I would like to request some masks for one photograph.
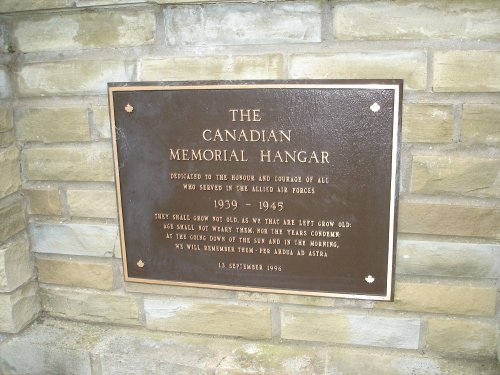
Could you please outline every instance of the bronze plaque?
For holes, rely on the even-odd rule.
[[[251,291],[382,300],[392,300],[393,287],[398,179],[398,167],[402,88],[402,80],[322,81],[158,83],[109,83],[109,94],[124,273],[126,281]]]

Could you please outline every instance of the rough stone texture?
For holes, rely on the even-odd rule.
[[[285,339],[305,341],[316,341],[334,343],[410,349],[417,349],[419,344],[420,319],[418,319],[355,314],[318,310],[302,310],[287,308],[281,308],[281,337]]]
[[[94,127],[96,130],[99,138],[107,139],[111,138],[110,117],[109,112],[109,108],[106,106],[98,106],[93,108],[93,119]]]
[[[93,190],[71,190],[67,190],[67,201],[71,216],[89,217],[108,218],[117,218],[116,194],[115,191]]]
[[[151,329],[155,329],[178,332],[213,334],[261,339],[271,337],[271,307],[255,305],[213,302],[205,302],[193,300],[177,299],[155,299],[145,298],[144,307],[146,318],[146,326]]]
[[[449,105],[431,104],[405,103],[403,106],[403,121],[402,138],[403,142],[414,143],[451,143],[453,135],[453,124],[454,118],[453,111],[453,107]]]
[[[71,323],[57,322],[49,319],[42,323],[38,322],[0,348],[0,357],[4,359],[3,366],[5,374],[19,375],[23,374],[38,375],[58,374],[71,375],[91,375],[91,363],[89,351],[100,341],[100,337],[105,335],[106,329],[101,326],[88,326],[84,327]]]
[[[271,303],[291,304],[298,305],[314,306],[331,307],[335,306],[336,300],[332,298],[327,297],[305,296],[292,295],[282,294],[264,293],[254,292],[237,292],[237,299],[244,301],[249,301]]]
[[[22,329],[29,323],[37,317],[40,311],[40,300],[37,291],[36,283],[29,283],[8,294],[4,294],[0,293],[0,332],[5,332],[14,333],[18,332]]]
[[[280,4],[267,4],[263,3],[249,4],[227,4],[223,6],[218,5],[171,7],[164,9],[167,43],[172,46],[187,45],[236,45],[259,44],[302,43],[321,42],[321,7],[319,3],[299,1]]]
[[[10,237],[18,233],[25,228],[25,221],[23,209],[21,201],[16,201],[1,208],[0,209],[0,243],[6,240]]]
[[[398,231],[402,233],[412,233],[475,237],[496,238],[500,238],[500,228],[497,223],[500,222],[500,209],[481,207],[471,207],[459,205],[431,204],[421,203],[400,202],[399,208]]]
[[[496,278],[500,276],[500,246],[492,244],[476,244],[449,242],[440,242],[405,240],[398,240],[397,251],[396,272],[399,274],[429,276],[445,276],[459,278],[463,277],[478,278]]]
[[[218,289],[201,288],[180,286],[155,284],[151,284],[127,282],[125,285],[125,289],[127,292],[147,294],[165,295],[174,296],[187,297],[214,298],[228,299],[229,298],[235,298],[237,292],[228,290]]]
[[[116,258],[121,259],[122,257],[122,251],[121,247],[120,236],[118,232],[117,234],[114,245],[113,252],[113,256]]]
[[[3,132],[9,130],[13,128],[12,113],[12,111],[8,108],[6,108],[0,107],[0,132]]]
[[[249,79],[280,79],[284,78],[283,56],[274,54],[272,55],[238,56],[182,57],[167,57],[160,59],[143,59],[141,63],[141,69],[140,78],[147,81],[154,80],[226,80]]]
[[[500,142],[500,105],[496,104],[464,104],[463,109],[463,122],[461,132],[461,142],[469,144],[482,143],[490,145],[499,144]]]
[[[20,17],[13,30],[13,34],[16,39],[19,50],[23,52],[32,52],[52,50],[84,49],[110,47],[126,47],[154,43],[156,20],[154,12],[142,9],[139,13],[136,9],[123,10],[115,9],[114,10],[90,11],[83,11],[55,14],[38,14],[28,17]]]
[[[427,64],[426,54],[422,52],[368,52],[364,53],[355,52],[349,53],[323,54],[325,55],[314,54],[292,55],[289,59],[289,78],[300,79],[394,79],[404,79],[405,88],[409,90],[423,90],[426,88],[427,72]]]
[[[0,245],[0,291],[10,292],[22,285],[32,278],[33,274],[33,264],[30,258],[30,252],[29,243],[26,235],[24,234],[7,243]]]
[[[27,198],[29,203],[28,208],[30,214],[45,215],[61,215],[61,209],[58,189],[48,187],[50,188],[38,188],[28,189],[22,190]]]
[[[11,95],[11,86],[10,79],[8,74],[8,70],[6,66],[0,65],[0,98],[9,98]]]
[[[366,350],[358,348],[331,348],[256,341],[245,341],[148,331],[128,328],[109,327],[64,321],[57,321],[49,318],[35,324],[1,347],[0,357],[4,359],[3,366],[4,373],[16,375],[24,374],[37,375],[57,374],[80,375],[100,374],[113,375],[135,374],[150,375],[181,374],[185,375],[272,374],[300,375],[311,374],[339,375],[343,374],[358,375],[369,373],[373,375],[479,375],[497,375],[500,365],[496,361],[487,359],[479,362],[468,359],[451,359],[435,358],[405,351]],[[90,358],[99,363],[100,372],[92,371]]]
[[[109,290],[113,289],[113,282],[114,278],[112,265],[108,263],[79,261],[71,258],[65,259],[59,259],[43,258],[38,256],[36,260],[36,264],[38,272],[38,279],[41,283],[60,284],[60,285]]]
[[[72,181],[113,181],[114,177],[111,146],[107,144],[94,144],[87,146],[61,146],[49,148],[36,147],[23,150],[24,172],[27,179],[32,180],[40,180],[49,181],[53,180]]]
[[[34,241],[32,245],[32,251],[40,253],[48,253],[89,256],[112,257],[114,246],[117,233],[117,225],[85,224],[69,224],[34,224],[32,229]]]
[[[44,0],[30,1],[8,0],[3,0],[0,4],[0,13],[13,12],[24,11],[28,10],[49,9],[61,8],[72,5],[73,0]]]
[[[465,155],[434,156],[426,155],[413,155],[411,186],[411,192],[416,194],[447,195],[457,195],[492,198],[500,197],[500,158],[488,158]]]
[[[500,39],[500,26],[497,21],[500,17],[500,8],[496,7],[481,9],[474,9],[474,1],[465,2],[461,12],[446,6],[444,2],[437,2],[429,4],[428,2],[392,3],[378,1],[365,4],[340,4],[334,7],[334,34],[336,38],[350,40],[355,39],[376,40],[399,39]]]
[[[74,320],[127,325],[139,325],[139,308],[136,299],[129,296],[72,289],[66,289],[54,287],[52,288],[42,287],[40,291],[43,309],[48,315],[55,317]]]
[[[0,135],[0,147],[9,146],[13,144],[15,140],[15,136],[13,132],[14,131],[9,131],[5,132],[1,132]]]
[[[456,353],[460,353],[474,355],[495,357],[496,351],[496,328],[494,323],[490,323],[466,320],[433,319],[429,319],[428,324],[428,329],[427,344],[429,349],[437,352]]]
[[[472,51],[438,51],[434,53],[433,67],[434,72],[432,85],[435,92],[495,92],[500,90],[500,51],[488,51],[474,50]]]
[[[15,112],[17,136],[19,140],[49,143],[56,142],[69,142],[90,141],[87,113],[87,108],[37,108],[23,107],[17,109]]]
[[[431,312],[449,314],[456,314],[486,316],[492,316],[495,314],[496,294],[496,288],[492,285],[487,284],[474,286],[462,286],[450,283],[443,283],[439,284],[433,283],[396,282],[395,297],[394,302],[377,302],[376,307],[384,309],[394,309],[407,311],[424,312]]]
[[[478,362],[470,360],[453,360],[417,355],[402,356],[395,353],[353,350],[352,348],[343,348],[329,351],[328,356],[328,363],[324,374],[331,375],[364,375],[368,373],[374,375],[467,375],[496,375],[500,369],[500,365],[495,361],[484,361]]]
[[[10,147],[5,149],[0,149],[0,198],[7,196],[19,190],[21,183],[20,169],[19,156],[20,155],[19,150],[15,147]]]
[[[122,60],[104,60],[100,61],[92,60],[68,60],[59,62],[50,62],[27,64],[22,67],[17,76],[20,96],[27,96],[64,95],[106,94],[107,82],[126,82],[132,80],[133,64]]]

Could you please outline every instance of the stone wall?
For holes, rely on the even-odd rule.
[[[40,300],[43,316],[68,320],[61,330],[93,333],[96,327],[69,321],[118,325],[134,338],[157,334],[153,340],[177,340],[181,349],[189,336],[203,345],[226,345],[225,337],[237,338],[235,346],[257,345],[206,369],[219,373],[249,372],[359,374],[371,367],[374,374],[481,373],[495,373],[499,346],[500,196],[500,5],[496,0],[390,1],[349,0],[317,1],[289,1],[47,0],[33,1],[2,0],[0,10],[0,332],[16,333],[37,317]],[[124,283],[121,266],[106,89],[107,82],[160,80],[307,79],[404,78],[403,133],[395,301],[389,303]],[[0,336],[5,373],[37,373],[19,356],[19,349],[40,345],[40,356],[48,356],[54,364],[68,359],[43,345],[36,326],[18,336]],[[80,349],[87,363],[75,374],[111,374],[109,358],[126,358],[126,351],[100,351],[86,342]],[[276,352],[276,361],[263,358]],[[308,360],[312,367],[299,367]],[[161,369],[161,358],[154,369]]]

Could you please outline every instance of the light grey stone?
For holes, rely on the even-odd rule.
[[[13,29],[13,35],[17,40],[19,49],[24,52],[31,52],[53,50],[84,49],[111,47],[126,47],[154,43],[156,21],[154,12],[144,10],[140,12],[134,9],[123,10],[121,9],[106,9],[90,12],[43,13],[32,15],[28,18],[23,17],[16,23]]]
[[[4,149],[0,149],[0,199],[19,190],[21,184],[21,180],[19,160],[19,150],[15,147],[11,147]]]
[[[5,374],[20,375],[91,375],[90,349],[98,342],[105,329],[99,326],[94,327],[90,326],[83,327],[73,324],[61,324],[50,320],[43,323],[36,323],[26,331],[12,339],[0,349],[0,358],[3,358],[3,369]]]
[[[172,333],[147,331],[143,329],[112,327],[45,318],[0,347],[0,357],[4,362],[4,374],[57,375],[64,374],[91,375],[90,356],[101,370],[96,374],[109,375],[180,375],[203,374],[228,375],[245,374],[300,375],[306,374],[357,375],[496,375],[500,369],[500,364],[494,359],[481,360],[433,357],[415,352],[365,349],[353,347],[340,347],[332,348],[321,346],[288,343],[241,340],[194,335],[177,335]]]
[[[420,323],[419,319],[390,316],[381,316],[332,312],[321,309],[306,310],[291,308],[281,308],[281,334],[282,338],[293,340],[328,342],[333,343],[411,349],[417,349],[419,344]]]
[[[21,287],[10,293],[0,293],[0,332],[5,332],[14,333],[18,332],[37,317],[40,311],[40,299],[37,290],[37,285],[34,283],[28,283]]]
[[[166,27],[167,42],[171,45],[237,45],[260,44],[297,43],[321,42],[321,5],[316,2],[287,2],[283,3],[232,4],[199,6],[167,7],[164,12]]]
[[[132,80],[133,64],[122,60],[94,60],[90,61],[86,60],[64,60],[66,61],[33,63],[24,65],[18,73],[17,77],[19,88],[19,92],[21,96],[32,96],[90,94],[106,93],[107,82],[124,82]]]
[[[496,259],[500,254],[500,246],[493,244],[476,244],[448,242],[418,241],[414,240],[398,240],[397,252],[396,271],[399,274],[422,276],[437,276],[483,278],[495,278],[500,276],[500,269],[498,260]]]
[[[33,251],[41,253],[67,254],[73,255],[112,257],[117,233],[117,225],[81,224],[35,224],[33,227],[33,234],[34,240],[33,247]]]
[[[94,290],[75,289],[44,286],[40,291],[43,309],[48,315],[61,318],[75,320],[113,324],[130,325],[139,325],[139,308],[136,299],[130,296],[114,293],[105,293]]]
[[[33,276],[33,263],[30,257],[29,243],[26,234],[21,235],[23,236],[18,237],[11,241],[0,246],[0,291],[12,291],[26,282]]]
[[[271,337],[271,312],[270,307],[240,303],[233,303],[222,300],[209,300],[199,301],[181,298],[160,299],[146,298],[143,303],[146,316],[146,324],[148,328],[177,332],[181,332],[223,335],[262,339]]]
[[[500,365],[494,361],[481,361],[453,359],[434,358],[423,355],[400,355],[396,353],[379,352],[377,353],[366,350],[358,350],[350,348],[343,348],[328,352],[328,361],[325,371],[325,375],[363,375],[367,374],[376,375],[447,375],[455,374],[466,375],[496,375],[500,369]]]
[[[8,73],[7,67],[3,66],[0,66],[0,98],[9,98],[11,95],[11,86],[10,79]]]

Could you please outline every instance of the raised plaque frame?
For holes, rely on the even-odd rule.
[[[397,215],[399,175],[399,162],[401,126],[402,80],[318,80],[316,81],[259,81],[251,82],[247,81],[201,82],[156,82],[134,83],[110,83],[108,88],[114,161],[120,235],[124,275],[125,281],[132,282],[221,289],[255,292],[265,292],[314,296],[350,298],[376,300],[393,300],[393,294]],[[124,214],[124,207],[131,198],[126,195],[131,192],[124,192],[126,186],[133,181],[133,177],[122,177],[129,172],[124,167],[123,143],[141,142],[136,139],[129,139],[124,136],[126,129],[120,126],[128,120],[124,120],[124,113],[137,115],[139,111],[137,105],[128,103],[131,97],[141,97],[148,92],[152,99],[154,93],[169,93],[166,97],[155,103],[150,100],[140,105],[148,105],[148,111],[154,111],[158,110],[160,114],[165,115],[161,111],[161,100],[168,100],[179,93],[198,93],[209,92],[215,95],[223,91],[237,97],[240,93],[254,92],[258,98],[259,90],[263,90],[271,97],[279,97],[280,93],[306,91],[316,95],[316,90],[323,92],[330,90],[337,92],[344,91],[354,93],[362,93],[361,97],[365,100],[364,93],[369,92],[390,92],[392,117],[389,125],[391,130],[385,132],[386,136],[385,143],[390,149],[384,150],[390,159],[386,168],[390,172],[388,176],[384,176],[384,183],[387,188],[384,196],[388,204],[388,214],[382,219],[386,221],[385,239],[387,247],[385,255],[385,266],[386,273],[382,292],[378,291],[374,293],[366,292],[366,284],[373,283],[371,274],[367,273],[364,280],[358,280],[362,286],[359,290],[353,288],[354,292],[343,290],[322,290],[283,287],[283,280],[278,288],[271,283],[267,285],[246,285],[240,281],[236,283],[227,282],[180,280],[168,279],[168,275],[137,277],[151,262],[144,262],[141,258],[148,258],[148,253],[143,257],[135,257],[131,260],[127,251],[127,231],[136,231],[135,227],[142,223],[126,224],[127,214]],[[144,189],[136,189],[142,191],[142,198],[139,191],[134,191],[134,199],[148,199],[147,188],[151,181],[144,181]],[[368,117],[379,112],[380,107],[375,98],[370,109],[364,108]],[[141,237],[149,249],[133,250],[137,253],[141,251],[150,252],[158,251],[150,248],[153,244],[147,237]],[[356,95],[352,97],[347,96],[342,99],[355,108],[348,113],[357,113],[356,102],[352,100]],[[119,98],[122,93],[130,94],[125,107]],[[214,100],[215,106],[220,106],[220,110],[225,111],[224,103]],[[300,125],[314,127],[316,124],[295,124],[294,128],[300,129]],[[179,140],[184,136],[184,142],[188,141],[185,134],[175,135]],[[136,275],[131,275],[130,267],[135,267]],[[304,166],[299,174],[305,175],[307,170]],[[145,221],[150,220],[149,226],[154,225],[154,221],[151,217]],[[307,282],[308,274],[302,276],[302,281]],[[158,117],[157,122],[164,121],[165,117]],[[146,147],[142,152],[149,153],[150,149]],[[334,157],[333,149],[327,158]],[[193,111],[205,109],[193,107]],[[312,279],[315,270],[310,271]],[[216,165],[213,173],[218,173]],[[210,124],[203,124],[204,127],[210,127]],[[259,171],[247,171],[248,174]],[[192,123],[193,127],[201,125]],[[381,140],[373,139],[373,143]],[[255,102],[262,103],[262,99]],[[219,124],[212,124],[215,128]],[[266,125],[273,126],[272,122]],[[310,196],[306,199],[315,199]],[[135,143],[132,147],[138,147]],[[189,200],[189,196],[183,198]],[[145,220],[142,216],[139,220]],[[171,248],[165,251],[173,251]],[[365,134],[360,136],[366,138]],[[270,104],[267,101],[268,109]],[[360,228],[361,233],[365,232]],[[147,132],[147,128],[142,131]],[[367,178],[363,174],[362,178]],[[177,125],[178,129],[182,128]]]

